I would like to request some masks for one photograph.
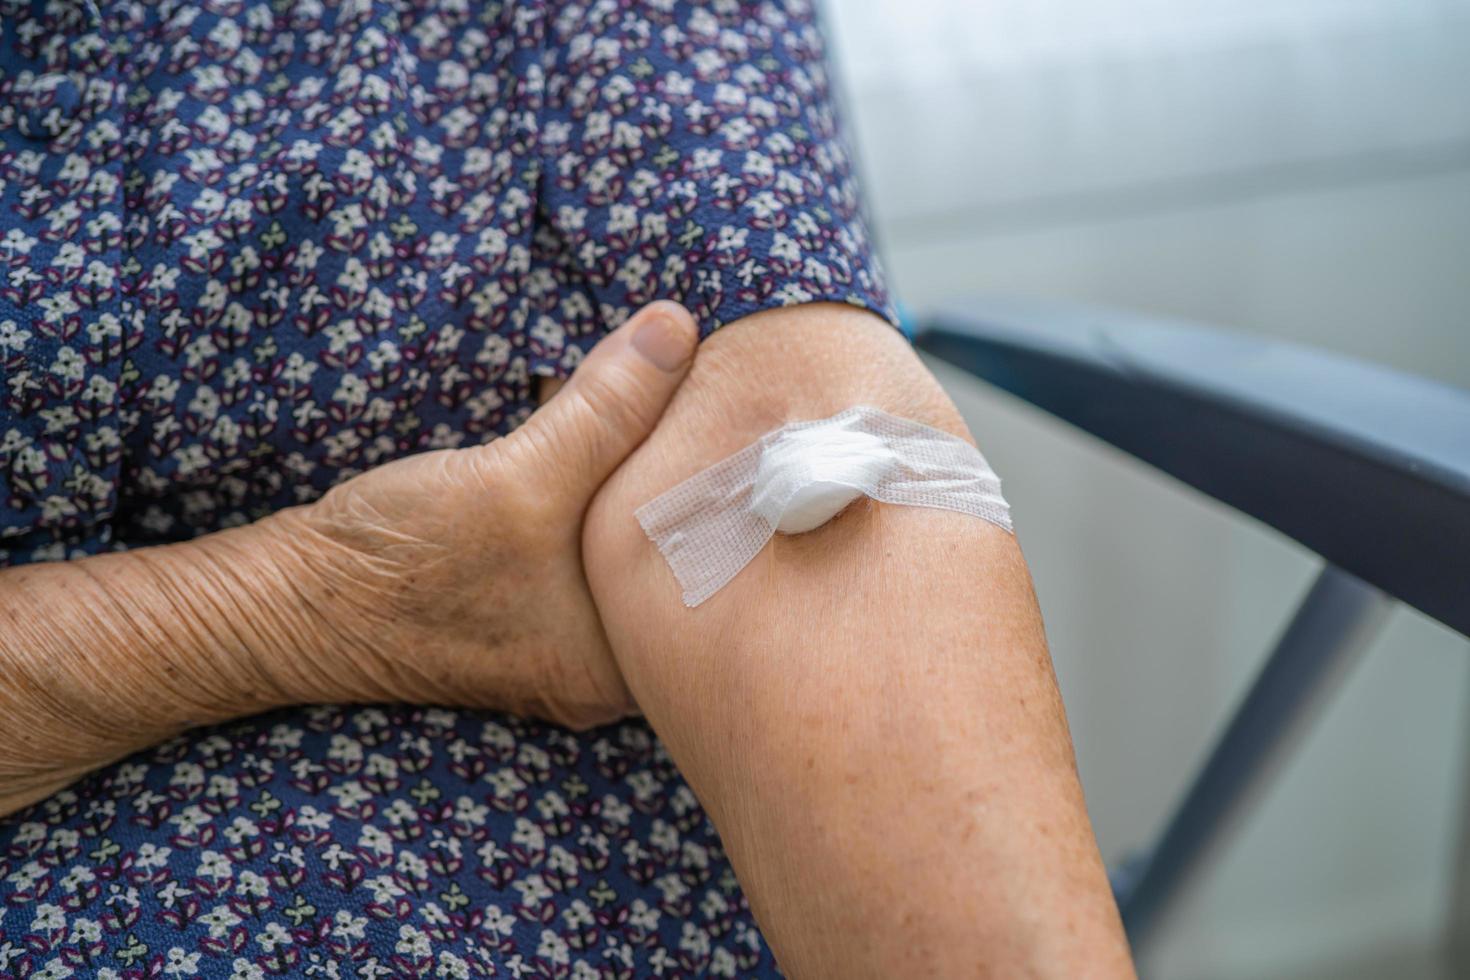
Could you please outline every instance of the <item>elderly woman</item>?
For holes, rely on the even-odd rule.
[[[1128,955],[1088,823],[1026,568],[1012,536],[950,512],[860,503],[815,532],[773,540],[729,586],[693,610],[632,515],[641,504],[777,426],[863,403],[970,438],[954,408],[899,335],[862,218],[807,0],[341,0],[51,0],[4,4],[0,38],[0,711],[0,974],[24,976],[750,976],[820,976],[1127,975]]]

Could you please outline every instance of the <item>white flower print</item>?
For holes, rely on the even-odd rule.
[[[180,947],[173,947],[168,950],[167,957],[167,962],[164,968],[164,973],[171,976],[194,976],[198,974],[199,962],[202,954],[197,952],[188,952]]]

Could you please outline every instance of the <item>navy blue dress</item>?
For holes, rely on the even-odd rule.
[[[655,297],[682,301],[707,332],[758,309],[815,301],[844,301],[893,318],[834,109],[821,39],[808,0],[0,0],[0,565],[67,558],[201,535],[316,498],[335,483],[404,454],[495,439],[534,410],[538,377],[565,377],[599,338]],[[640,721],[580,734],[503,715],[427,708],[326,706],[282,712],[188,735],[110,767],[0,824],[0,977],[749,976],[776,969],[707,818],[657,740]]]

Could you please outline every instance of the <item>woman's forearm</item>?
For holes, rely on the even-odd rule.
[[[1014,538],[984,522],[945,512],[859,503],[817,532],[775,540],[726,588],[695,610],[682,607],[676,581],[631,517],[636,506],[783,421],[824,416],[859,401],[959,432],[964,428],[933,381],[897,338],[866,314],[832,308],[806,308],[755,318],[713,338],[655,434],[604,489],[591,512],[584,547],[595,595],[628,684],[714,819],[754,909],[784,968],[794,976],[1126,975],[1126,947],[1085,812],[1064,719],[1027,573]]]
[[[313,629],[322,619],[311,616],[312,586],[272,520],[181,543],[66,562],[21,566],[0,573],[0,815],[41,799],[93,768],[196,725],[207,724],[293,702],[328,678],[318,653],[325,639]]]

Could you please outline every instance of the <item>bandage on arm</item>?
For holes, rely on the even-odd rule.
[[[641,506],[634,516],[664,556],[681,585],[686,606],[697,606],[735,577],[776,533],[797,534],[816,530],[862,496],[887,504],[926,507],[968,514],[1010,531],[1012,526],[998,478],[976,447],[955,435],[866,406],[858,406],[824,419],[790,422]]]
[[[707,341],[657,430],[605,486],[588,512],[583,557],[605,627],[628,685],[714,820],[766,936],[786,972],[794,976],[1129,975],[1128,954],[1083,804],[1068,735],[1024,561],[1010,532],[967,514],[858,499],[833,519],[806,533],[774,536],[734,578],[696,607],[686,607],[675,575],[633,516],[640,506],[790,421],[825,418],[859,404],[969,438],[951,403],[896,332],[869,313],[822,304],[761,314],[729,326]]]

